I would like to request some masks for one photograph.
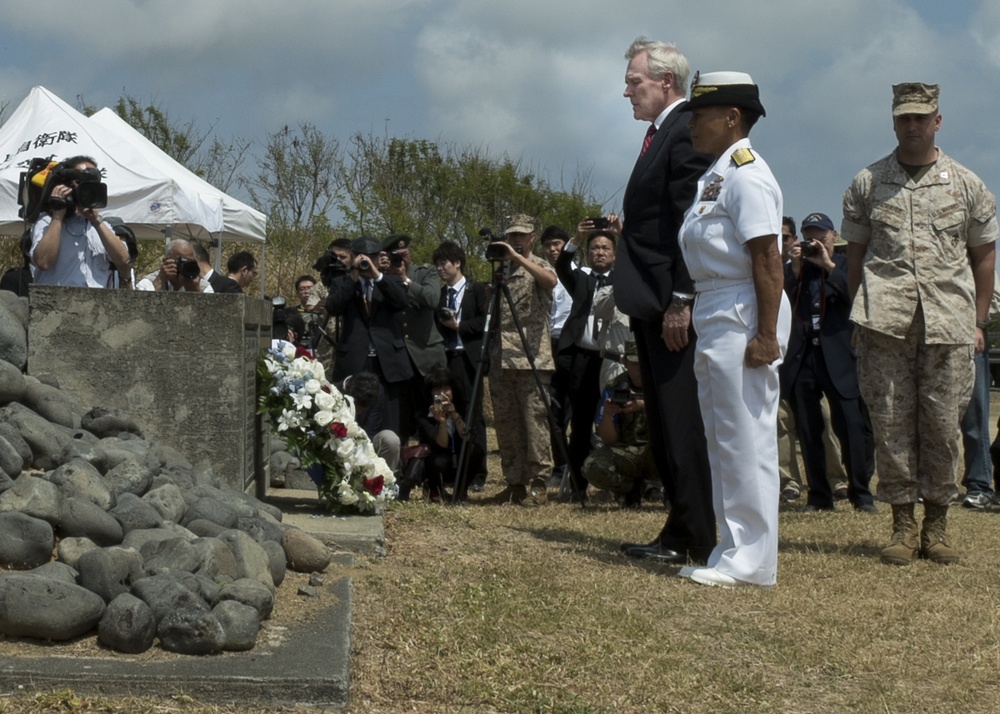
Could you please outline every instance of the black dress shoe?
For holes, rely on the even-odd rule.
[[[659,545],[659,540],[655,540],[649,543],[645,543],[625,542],[620,545],[620,551],[624,553],[625,552],[634,548],[651,547]]]
[[[658,542],[645,546],[639,545],[624,550],[624,554],[628,557],[640,559],[647,559],[665,563],[686,565],[688,562],[688,553],[676,551],[665,546]]]

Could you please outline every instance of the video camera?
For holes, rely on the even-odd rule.
[[[501,246],[492,245],[498,242],[506,242],[505,237],[494,234],[490,228],[482,228],[479,232],[480,236],[485,239],[488,243],[485,250],[485,259],[492,262],[503,261],[508,260],[508,252]],[[515,253],[522,254],[523,252],[520,246],[514,246]]]
[[[49,159],[33,158],[29,164],[28,171],[20,173],[18,196],[19,216],[33,222],[42,210],[52,211],[66,209],[73,205],[86,209],[103,208],[107,206],[107,185],[102,182],[100,170],[95,168],[79,169],[64,162],[54,162]],[[54,188],[61,185],[73,187],[71,194],[66,198],[56,198],[51,195]]]
[[[348,273],[349,269],[333,254],[327,251],[315,262],[313,268],[319,272],[321,282],[328,288],[336,277]]]

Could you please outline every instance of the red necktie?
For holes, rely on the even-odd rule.
[[[655,124],[651,124],[647,131],[646,135],[643,142],[642,149],[640,153],[640,158],[645,154],[650,145],[657,130]]]

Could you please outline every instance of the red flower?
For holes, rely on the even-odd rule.
[[[382,491],[384,486],[384,476],[379,476],[371,479],[367,478],[363,478],[363,484],[365,488],[375,496],[379,496]]]
[[[330,423],[330,430],[333,435],[338,438],[345,438],[348,432],[347,427],[342,423],[336,422]]]
[[[311,360],[315,359],[311,351],[301,346],[297,346],[295,356],[297,358],[303,357]]]

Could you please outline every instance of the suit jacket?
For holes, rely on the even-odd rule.
[[[678,241],[678,234],[685,213],[693,201],[698,179],[714,161],[711,156],[693,150],[688,127],[690,112],[680,112],[675,108],[664,120],[647,150],[637,161],[626,187],[623,200],[624,225],[614,270],[614,299],[619,309],[629,316],[659,321],[670,302],[673,291],[694,292],[693,283],[684,264]]]
[[[443,339],[440,332],[436,328],[437,321],[435,312],[438,304],[441,284],[435,269],[429,265],[411,266],[408,271],[408,276],[412,282],[406,290],[408,302],[403,315],[403,333],[409,355],[420,374],[425,376],[436,367],[444,366],[446,362]]]
[[[486,317],[489,305],[485,283],[475,282],[467,277],[466,289],[463,294],[460,307],[461,315],[458,333],[462,341],[463,347],[473,364],[477,363],[481,356],[483,339],[485,331]],[[440,291],[438,309],[447,307],[447,286],[443,286]],[[451,330],[438,322],[437,326],[443,338]]]
[[[824,292],[822,315],[818,337],[828,372],[837,390],[844,399],[860,397],[855,350],[851,345],[853,325],[850,320],[851,305],[847,287],[847,257],[836,253],[832,258],[837,267],[822,281]],[[793,307],[793,318],[787,353],[779,371],[783,398],[789,398],[812,334],[809,281],[823,274],[822,269],[804,260],[799,278],[795,276],[790,264],[785,264],[785,289]]]
[[[557,259],[555,269],[560,281],[572,298],[571,312],[564,324],[557,343],[557,353],[573,346],[586,329],[591,312],[596,285],[594,277],[586,271],[574,267],[572,261],[576,252],[571,253],[564,250]],[[613,270],[608,273],[607,283],[611,285]]]
[[[334,278],[330,286],[326,306],[328,315],[341,317],[341,333],[336,348],[333,381],[341,381],[347,376],[365,370],[370,345],[374,345],[382,373],[387,382],[399,382],[411,378],[413,374],[402,331],[402,313],[407,304],[406,290],[398,278],[386,275],[374,285],[372,293],[371,314],[366,311],[361,280],[355,282],[349,273]]]
[[[215,293],[243,293],[242,289],[236,281],[213,270],[210,273],[207,278]]]

